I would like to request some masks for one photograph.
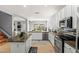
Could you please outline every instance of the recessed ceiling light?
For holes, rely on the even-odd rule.
[[[44,7],[49,7],[46,5],[44,5]]]
[[[35,12],[35,14],[39,14],[39,12]]]
[[[24,7],[27,7],[25,4]]]

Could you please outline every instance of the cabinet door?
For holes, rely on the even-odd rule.
[[[21,42],[17,44],[17,48],[19,53],[25,53],[25,42]]]
[[[14,53],[24,53],[25,51],[25,44],[23,43],[13,42],[9,43],[11,44],[11,52]]]
[[[49,39],[53,46],[54,46],[54,35],[50,33],[49,34]]]
[[[26,42],[26,52],[28,53],[32,43],[32,36],[29,36],[31,37],[27,39]]]
[[[56,24],[54,26],[59,28],[59,21],[62,20],[60,17],[61,12],[57,12],[59,13],[56,13],[55,20],[56,20]]]
[[[73,23],[73,28],[76,28],[77,26],[77,10],[76,6],[72,6],[72,11]]]
[[[64,13],[65,15],[65,11],[64,7],[61,11],[60,9],[60,18],[62,21],[65,17]]]
[[[51,41],[54,47],[54,36],[55,35],[51,34]]]
[[[18,47],[17,43],[13,42],[10,43],[11,49],[11,53],[17,53],[18,51]]]
[[[71,48],[66,44],[65,43],[64,52],[65,53],[72,53]]]
[[[26,50],[27,54],[30,48],[29,45],[30,45],[29,40],[29,38],[26,42]]]
[[[32,33],[32,40],[42,40],[42,33]]]
[[[65,53],[72,53],[70,49],[70,48],[65,47],[64,52]]]
[[[73,16],[72,15],[72,9],[71,5],[70,5],[66,7],[66,13],[67,17]]]
[[[77,50],[67,44],[65,42],[64,52],[67,53],[75,53],[76,51]]]

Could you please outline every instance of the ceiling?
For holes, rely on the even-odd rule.
[[[66,5],[0,5],[0,10],[1,10],[8,13],[13,14],[14,14],[24,17],[28,19],[46,19],[51,16],[58,11],[64,7]]]

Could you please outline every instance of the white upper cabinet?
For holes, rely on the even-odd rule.
[[[53,28],[56,29],[59,27],[59,19],[60,21],[59,14],[57,12],[53,17],[53,21],[52,25],[53,23]]]
[[[60,9],[60,20],[63,20],[65,18],[64,13],[65,15],[64,9],[64,7],[61,11]]]
[[[79,6],[74,7],[78,9],[76,9],[77,15],[78,17],[79,15]]]
[[[76,26],[77,22],[76,9],[78,9],[74,6],[69,5],[65,7],[60,11],[61,15],[60,13],[60,19],[63,20],[65,18],[72,16],[73,18],[73,22],[72,25],[73,23],[73,28],[76,28],[77,24]]]
[[[62,13],[58,12],[56,15],[56,19],[57,27],[59,27],[59,21],[61,20],[60,15]]]
[[[71,11],[72,8],[70,4],[68,7],[67,5],[65,11],[66,17],[68,17],[72,16],[72,9]]]
[[[71,12],[73,19],[73,28],[76,28],[77,26],[77,14],[76,10],[77,12],[77,7],[76,6],[72,6],[72,14]]]
[[[49,24],[50,22],[50,26],[52,29],[52,27],[56,28],[59,27],[59,21],[65,19],[63,18],[67,18],[71,16],[72,16],[73,20],[73,21],[72,25],[73,23],[73,28],[76,28],[77,24],[77,15],[75,14],[77,14],[76,10],[77,12],[77,7],[73,5],[68,5],[63,8],[58,12],[51,16],[50,20]],[[78,9],[79,9],[79,8],[78,7]],[[79,11],[78,12],[79,14]]]
[[[57,19],[56,15],[52,15],[49,20],[48,23],[48,27],[51,29],[55,29],[53,28],[57,27],[57,22],[56,17]]]
[[[71,5],[69,5],[60,10],[60,19],[63,20],[64,18],[72,16],[72,12],[71,7],[72,9]]]

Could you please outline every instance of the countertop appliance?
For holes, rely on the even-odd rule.
[[[59,27],[64,28],[72,28],[73,26],[73,17],[71,16],[69,17],[67,17],[60,21],[59,23]]]

